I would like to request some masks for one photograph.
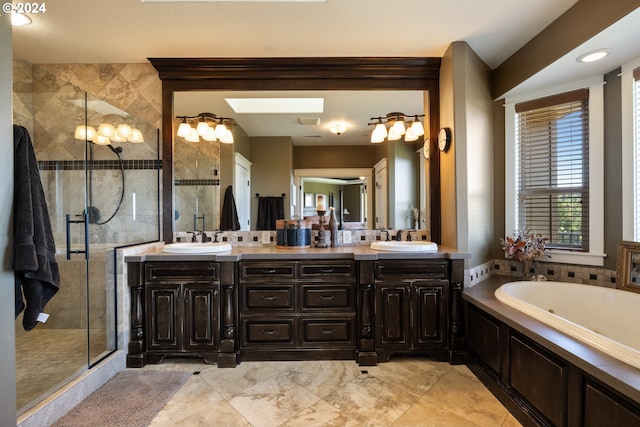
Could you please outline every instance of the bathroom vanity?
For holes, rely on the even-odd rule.
[[[376,251],[367,246],[349,246],[325,249],[309,248],[280,248],[268,247],[235,247],[226,252],[205,254],[186,254],[164,253],[161,249],[127,257],[128,281],[131,297],[131,332],[127,360],[127,367],[141,367],[148,363],[157,363],[166,356],[202,357],[206,363],[217,363],[219,367],[234,367],[243,360],[305,360],[352,359],[365,366],[385,361],[395,354],[425,355],[454,364],[464,363],[466,343],[462,325],[462,295],[464,260],[470,254],[439,247],[436,252],[392,252]]]

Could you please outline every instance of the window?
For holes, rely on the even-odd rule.
[[[516,120],[516,209],[519,228],[528,228],[548,238],[547,247],[554,249],[566,249],[588,252],[589,248],[589,90],[584,89],[562,94],[515,104]]]
[[[602,75],[560,85],[538,89],[527,93],[513,94],[505,99],[505,228],[504,233],[508,235],[525,226],[552,239],[548,246],[549,262],[597,266],[603,266],[607,256],[604,252],[604,87]],[[519,138],[524,141],[525,137],[529,143],[522,144],[524,150],[535,150],[521,158]],[[529,170],[523,181],[520,177],[520,164]],[[535,162],[540,164],[538,170],[530,169]],[[542,155],[540,159],[532,157],[534,153]],[[632,205],[633,197],[629,196],[628,204]],[[534,113],[544,114],[534,118]],[[520,130],[520,124],[525,125],[524,130]]]

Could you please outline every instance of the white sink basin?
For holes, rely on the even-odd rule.
[[[205,243],[194,243],[182,242],[180,243],[174,243],[163,245],[162,251],[167,253],[182,254],[216,253],[221,252],[230,251],[232,248],[230,244],[226,242],[221,242],[215,243],[211,242]]]
[[[376,250],[380,251],[403,252],[437,252],[437,244],[433,242],[419,241],[377,241],[370,244],[370,248]]]

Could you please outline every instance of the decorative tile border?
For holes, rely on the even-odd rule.
[[[38,161],[38,166],[39,170],[44,171],[69,170],[84,170],[86,162],[83,160],[50,160],[48,161]],[[149,169],[151,170],[162,169],[162,165],[161,160],[123,160],[122,163],[125,170],[144,170]],[[94,160],[91,166],[93,170],[120,170],[120,162],[116,160]]]
[[[567,264],[561,264],[545,262],[539,262],[531,265],[531,270],[527,276],[542,274],[549,280],[566,282],[579,283],[612,288],[616,287],[616,271],[586,266]],[[511,276],[517,280],[521,280],[523,264],[519,262],[510,260],[492,260],[484,264],[477,266],[465,271],[465,286],[470,287],[494,275]]]

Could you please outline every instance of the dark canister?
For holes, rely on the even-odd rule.
[[[306,220],[295,220],[276,220],[276,246],[280,248],[306,248],[311,246],[311,222]]]

